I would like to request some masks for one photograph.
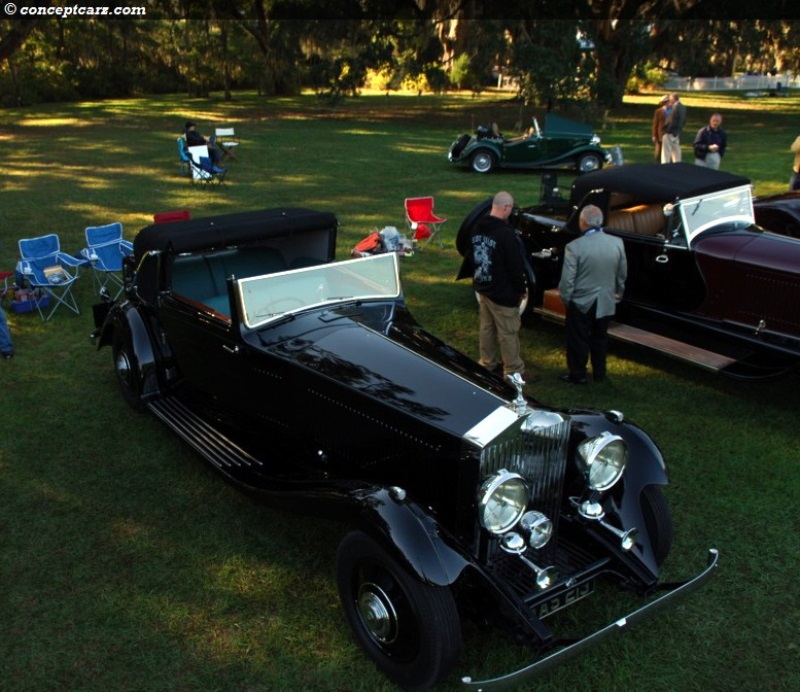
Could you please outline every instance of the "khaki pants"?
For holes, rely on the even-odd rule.
[[[479,344],[481,365],[490,369],[497,365],[497,354],[498,346],[502,360],[504,375],[524,371],[524,364],[521,358],[520,351],[519,331],[521,324],[521,318],[518,308],[498,305],[484,296],[479,295],[480,316]]]
[[[681,162],[681,152],[679,136],[664,134],[662,140],[661,163]]]

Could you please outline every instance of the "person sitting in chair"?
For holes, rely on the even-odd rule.
[[[219,166],[223,156],[223,152],[220,146],[215,143],[213,135],[208,141],[196,130],[196,124],[191,121],[187,121],[185,125],[185,135],[187,147],[206,145],[209,151],[209,155],[214,166]]]

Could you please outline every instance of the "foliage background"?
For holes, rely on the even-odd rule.
[[[454,88],[479,91],[496,84],[501,76],[514,82],[521,98],[533,106],[578,99],[593,107],[619,108],[632,74],[642,81],[648,64],[689,76],[727,76],[747,72],[797,72],[800,68],[800,33],[796,29],[797,9],[783,0],[767,0],[757,5],[731,0],[723,5],[709,0],[544,0],[508,0],[500,5],[472,0],[336,0],[322,4],[305,0],[195,1],[150,0],[137,4],[112,2],[109,7],[145,7],[147,17],[0,18],[0,105],[11,106],[45,102],[179,92],[202,97],[217,89],[229,100],[234,89],[253,89],[265,96],[295,95],[309,87],[333,101],[357,95],[375,74],[384,74],[387,91],[410,86],[438,94]],[[41,8],[63,4],[49,0]]]

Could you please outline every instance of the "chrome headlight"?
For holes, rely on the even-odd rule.
[[[519,521],[526,509],[529,499],[528,489],[522,477],[518,474],[509,472],[501,468],[497,473],[486,480],[480,488],[478,500],[479,520],[482,527],[494,534],[502,534],[508,531]]]
[[[534,549],[539,549],[545,546],[549,541],[552,535],[553,529],[553,523],[548,517],[540,512],[534,511],[525,513],[520,522],[521,529],[528,534],[528,545]]]
[[[591,143],[596,145],[600,145],[601,139],[598,134],[593,134],[591,139]]]
[[[624,439],[607,431],[597,437],[586,440],[577,447],[578,462],[586,476],[587,483],[590,489],[600,491],[608,490],[616,484],[623,474],[627,463],[628,449]]]

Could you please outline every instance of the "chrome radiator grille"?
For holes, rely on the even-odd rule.
[[[531,508],[544,513],[553,521],[555,540],[551,541],[553,550],[557,542],[559,514],[567,459],[570,424],[557,414],[543,412],[532,414],[527,424],[528,431],[522,431],[522,422],[518,425],[512,425],[499,436],[484,447],[481,454],[482,477],[486,478],[502,469],[520,474],[529,484],[531,492]]]

